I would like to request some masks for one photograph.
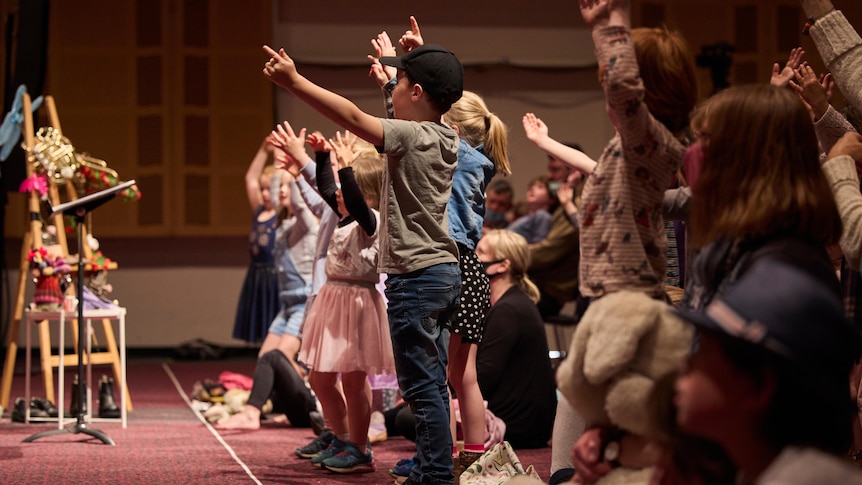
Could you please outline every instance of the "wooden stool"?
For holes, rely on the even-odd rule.
[[[63,391],[64,371],[65,366],[76,366],[78,362],[77,347],[79,326],[76,312],[46,312],[29,310],[25,312],[27,325],[27,345],[26,354],[27,358],[26,381],[25,386],[29,392],[31,329],[30,325],[36,324],[38,328],[38,336],[40,348],[40,358],[46,398],[56,404],[62,413],[64,395]],[[84,317],[87,321],[101,320],[105,341],[106,351],[88,352],[95,338],[95,331],[88,342],[88,350],[83,354],[86,366],[112,364],[115,379],[121,388],[122,423],[125,428],[126,412],[133,410],[126,379],[125,350],[125,308],[102,310],[85,310]],[[58,321],[61,325],[60,330],[59,355],[54,355],[51,348],[50,321]],[[75,354],[65,354],[64,330],[63,325],[65,321],[70,322],[75,350]],[[59,368],[60,394],[60,402],[54,401],[53,368]],[[112,320],[119,321],[120,344],[118,347],[114,334]],[[88,399],[88,410],[92,410],[90,399]]]

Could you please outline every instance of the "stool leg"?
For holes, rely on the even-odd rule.
[[[52,402],[55,402],[53,376],[53,366],[51,360],[52,356],[49,323],[46,319],[37,324],[38,328],[40,348],[41,366],[45,390],[45,398]],[[62,341],[60,345],[64,344]]]
[[[127,411],[133,411],[132,402],[128,391],[128,387],[122,376],[122,372],[119,354],[114,332],[111,322],[111,319],[106,318],[102,320],[106,343],[108,351],[111,355],[111,359],[115,378],[117,382],[126,396],[126,405]]]
[[[21,323],[21,318],[13,321],[11,325],[6,351],[6,355],[2,377],[2,383],[0,391],[0,407],[10,409],[9,403],[14,372],[18,348],[17,342],[19,330]]]

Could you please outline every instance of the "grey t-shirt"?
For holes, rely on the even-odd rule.
[[[393,119],[381,119],[384,135],[383,151],[387,156],[380,203],[381,221],[381,231],[379,245],[379,272],[389,274],[403,274],[441,263],[458,262],[458,253],[454,241],[449,237],[447,207],[451,192],[453,174],[457,164],[458,136],[451,128],[438,123],[409,121]]]

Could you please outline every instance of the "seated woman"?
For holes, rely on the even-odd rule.
[[[520,235],[507,230],[491,230],[478,242],[476,253],[490,279],[491,295],[491,307],[487,315],[484,337],[477,350],[477,371],[479,385],[491,411],[506,423],[505,439],[516,448],[534,448],[545,447],[550,439],[556,410],[556,387],[548,353],[548,347],[543,321],[535,304],[539,298],[539,291],[526,274],[530,259],[530,251],[526,240]]]
[[[529,247],[524,237],[509,230],[494,229],[484,235],[476,247],[476,254],[490,279],[491,307],[487,313],[484,339],[478,346],[476,367],[479,386],[491,412],[506,424],[504,439],[517,449],[539,448],[547,446],[552,431],[557,404],[555,380],[549,357],[543,321],[536,306],[539,296],[538,290],[526,274],[530,257]],[[399,405],[385,413],[388,436],[403,436],[411,440],[415,439],[415,422],[407,405]]]

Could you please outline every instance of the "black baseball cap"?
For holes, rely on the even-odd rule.
[[[818,280],[800,269],[779,261],[765,260],[757,263],[736,282],[724,296],[715,300],[699,311],[676,309],[678,315],[698,327],[754,344],[780,356],[806,373],[826,378],[840,376],[846,378],[862,347],[859,329],[855,328],[846,317],[841,299]]]
[[[379,60],[381,64],[404,70],[412,81],[418,84],[435,99],[449,106],[461,98],[463,91],[464,74],[463,67],[455,54],[439,45],[431,44],[425,44],[399,57],[381,57]]]

